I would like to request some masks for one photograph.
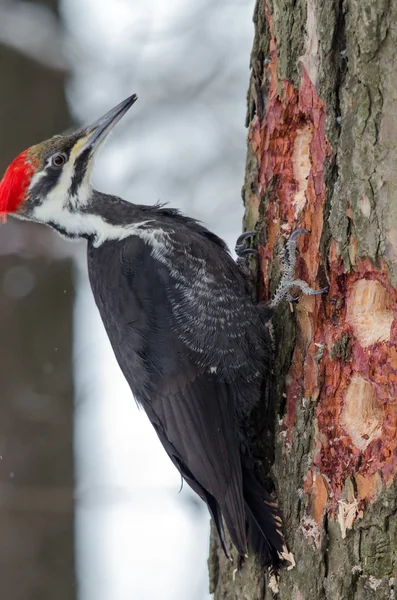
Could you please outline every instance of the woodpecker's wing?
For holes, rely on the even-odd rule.
[[[197,375],[193,381],[180,377],[172,394],[154,396],[151,402],[144,407],[160,439],[173,462],[184,478],[207,504],[212,515],[226,553],[222,523],[221,512],[225,520],[233,540],[240,553],[244,554],[247,550],[245,515],[241,466],[240,457],[231,407],[228,386],[216,381],[214,376]]]
[[[175,278],[168,265],[153,257],[149,246],[137,237],[131,237],[119,242],[107,242],[98,248],[90,247],[88,254],[89,274],[94,295],[117,360],[136,398],[144,407],[170,457],[188,482],[208,504],[220,531],[222,526],[218,509],[219,505],[235,544],[241,554],[247,551],[245,515],[241,466],[231,386],[205,367],[206,359],[200,364],[194,351],[185,344],[179,321],[175,317],[175,308],[180,296],[175,294]]]

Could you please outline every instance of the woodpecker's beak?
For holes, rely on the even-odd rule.
[[[137,99],[137,95],[135,93],[120,103],[90,125],[82,130],[82,144],[78,150],[78,156],[81,156],[85,151],[90,150],[90,154],[92,155],[101,143],[107,136],[113,128],[127,112]]]

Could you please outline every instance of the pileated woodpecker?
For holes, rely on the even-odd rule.
[[[260,399],[263,381],[271,361],[272,343],[264,314],[252,301],[247,281],[227,250],[225,243],[195,220],[182,215],[178,210],[156,206],[137,205],[95,190],[90,186],[90,175],[96,152],[110,131],[138,98],[132,95],[92,124],[71,135],[58,136],[23,151],[9,166],[0,184],[0,212],[24,219],[47,224],[68,238],[87,239],[89,276],[93,293],[116,357],[136,399],[146,412],[164,447],[180,474],[206,503],[212,516],[224,550],[228,554],[223,525],[223,519],[241,558],[249,551],[258,554],[265,565],[278,569],[286,554],[280,518],[272,498],[254,476],[242,424]],[[281,297],[292,282],[288,281],[281,291]]]

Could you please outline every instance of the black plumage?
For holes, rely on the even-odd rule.
[[[276,510],[269,495],[254,478],[241,424],[259,400],[271,353],[271,340],[261,312],[252,302],[247,282],[221,240],[198,223],[171,209],[133,205],[117,198],[95,193],[95,201],[87,207],[115,226],[137,226],[136,233],[121,240],[109,240],[95,248],[95,238],[88,239],[88,268],[93,293],[118,362],[138,403],[144,408],[170,458],[188,483],[208,505],[225,550],[222,516],[239,553],[244,556],[250,547],[261,553],[264,563],[278,566],[284,543]]]

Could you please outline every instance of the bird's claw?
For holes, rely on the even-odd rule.
[[[258,253],[259,252],[255,249],[251,248],[247,248],[243,249],[238,252],[238,256],[241,258],[250,255],[255,255],[255,257]]]
[[[294,231],[289,238],[287,243],[290,244],[296,240],[300,235],[305,234],[310,234],[311,232],[310,230],[303,228],[302,228]]]
[[[250,237],[252,237],[256,235],[256,232],[254,231],[245,231],[247,232],[243,232],[237,239],[236,242],[236,246],[239,246],[244,241]]]
[[[277,306],[282,300],[286,300],[289,302],[297,302],[298,297],[293,297],[290,293],[290,287],[297,287],[302,291],[304,295],[316,295],[321,294],[327,291],[328,287],[315,290],[309,286],[306,282],[298,279],[294,279],[294,274],[296,263],[296,258],[295,254],[297,243],[297,238],[303,234],[308,234],[311,232],[306,229],[298,229],[292,233],[281,253],[281,259],[284,267],[284,271],[279,285],[271,301],[270,306],[273,308]]]
[[[245,240],[256,235],[256,231],[247,231],[240,235],[236,241],[235,249],[236,255],[240,258],[244,257],[248,255],[257,255],[257,250],[251,248],[247,248],[244,243]]]
[[[294,280],[289,283],[290,287],[296,287],[300,288],[304,295],[318,295],[327,292],[329,288],[325,287],[318,290],[311,288],[307,283],[300,280]],[[292,296],[288,291],[285,295],[286,301],[293,303],[297,303],[299,299],[299,296]]]

